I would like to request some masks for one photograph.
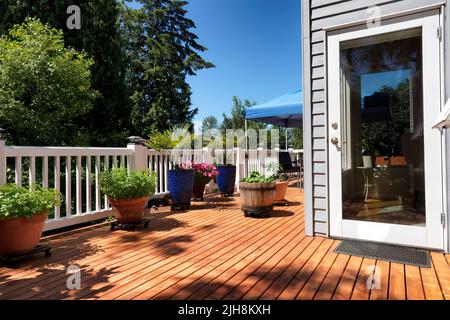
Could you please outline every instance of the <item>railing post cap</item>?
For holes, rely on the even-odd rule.
[[[139,145],[144,145],[146,141],[146,140],[141,137],[137,136],[131,136],[127,138],[128,140],[128,144]]]

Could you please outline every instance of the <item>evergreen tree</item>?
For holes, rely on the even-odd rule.
[[[230,116],[224,113],[223,116],[223,120],[221,126],[221,130],[225,133],[227,129],[240,129],[245,130],[245,120],[247,109],[252,107],[256,105],[256,102],[252,102],[247,99],[243,101],[234,95],[232,98],[233,105],[231,109]],[[247,128],[256,130],[268,128],[266,124],[251,121],[247,121]]]
[[[195,27],[194,22],[186,17],[187,11],[183,8],[187,5],[187,1],[157,0],[140,0],[141,8],[137,9],[126,8],[123,17],[123,31],[128,42],[127,47],[127,52],[130,58],[130,64],[127,81],[131,84],[132,115],[131,119],[135,134],[147,137],[151,132],[166,130],[173,126],[191,122],[198,110],[191,107],[191,89],[186,80],[187,76],[194,76],[198,70],[215,67],[214,65],[204,60],[199,54],[208,50],[197,42],[197,37],[192,31]]]
[[[203,133],[209,130],[218,129],[218,121],[216,117],[211,115],[203,119],[202,124],[202,131]]]

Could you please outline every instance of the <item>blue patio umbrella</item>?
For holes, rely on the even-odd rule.
[[[279,126],[286,128],[293,127],[301,127],[303,124],[303,115],[302,92],[301,90],[294,93],[281,96],[263,104],[248,108],[246,114],[246,120],[250,120]],[[287,138],[286,140],[286,146],[287,144]]]

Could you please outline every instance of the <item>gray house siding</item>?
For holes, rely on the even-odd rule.
[[[328,125],[327,121],[326,86],[326,54],[325,29],[337,26],[366,21],[368,17],[367,8],[376,4],[379,8],[382,16],[400,13],[406,11],[414,10],[431,5],[442,3],[442,0],[312,0],[302,0],[302,28],[303,66],[304,139],[305,161],[305,230],[307,235],[328,236],[329,229],[328,224],[328,205],[327,148],[327,131]],[[450,94],[450,89],[447,85],[447,94]],[[447,36],[450,31],[447,24]],[[449,41],[445,41],[448,50]],[[450,73],[447,66],[447,78]],[[447,142],[450,146],[450,138]]]
[[[445,22],[444,31],[444,62],[444,74],[445,96],[445,101],[450,100],[450,3],[448,0],[447,3],[446,9],[444,12],[444,24]],[[447,195],[450,195],[450,160],[447,160]],[[446,137],[447,155],[447,159],[450,159],[450,134],[447,133]],[[448,198],[447,203],[447,225],[449,224],[450,218],[450,202]],[[450,228],[447,228],[447,235],[448,243],[450,243],[450,233]],[[449,244],[446,251],[449,251],[450,244]]]

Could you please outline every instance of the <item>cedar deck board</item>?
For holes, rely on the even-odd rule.
[[[320,299],[450,299],[450,274],[449,257],[441,253],[432,252],[432,269],[423,269],[386,262],[334,254],[331,250],[340,242],[304,236],[303,209],[303,195],[298,189],[289,188],[288,198],[293,204],[287,207],[277,207],[274,217],[266,219],[245,218],[240,210],[238,196],[231,201],[218,198],[211,199],[212,203],[194,204],[192,209],[183,213],[174,213],[164,209],[153,213],[154,223],[150,222],[150,227],[137,232],[116,231],[110,233],[108,226],[91,227],[50,237],[45,240],[53,247],[53,257],[46,259],[39,257],[25,261],[19,269],[0,268],[0,299],[69,299],[148,298],[197,299],[232,298],[275,299],[279,298]],[[65,286],[67,277],[65,270],[70,263],[82,266],[82,288],[79,292],[67,290]],[[381,271],[381,290],[368,290],[364,286],[367,279],[367,266],[375,264]]]

